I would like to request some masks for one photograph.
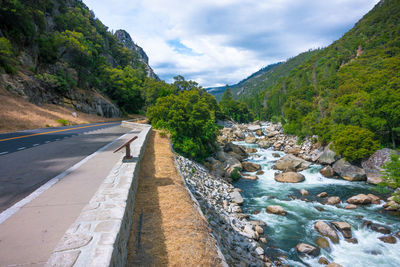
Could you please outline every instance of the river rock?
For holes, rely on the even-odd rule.
[[[246,137],[245,136],[244,132],[240,130],[237,130],[233,132],[234,135],[241,140],[242,140]]]
[[[333,243],[337,243],[339,242],[339,238],[335,230],[326,223],[322,221],[319,221],[315,223],[314,227],[320,234],[329,238],[330,238]]]
[[[258,180],[258,177],[254,175],[244,175],[240,178],[247,180],[252,180],[253,181]]]
[[[256,131],[261,130],[261,126],[259,125],[248,125],[247,127],[248,131]]]
[[[260,129],[256,131],[256,135],[259,136],[263,136],[264,135],[261,129]]]
[[[288,154],[278,160],[275,165],[276,169],[280,170],[284,172],[296,172],[304,170],[308,168],[311,164],[311,163],[304,160],[293,155],[289,154]]]
[[[304,181],[305,179],[304,175],[294,172],[284,172],[286,173],[281,173],[275,176],[274,178],[277,182],[288,183],[298,183]]]
[[[333,166],[333,170],[337,173],[344,179],[350,181],[365,181],[366,179],[366,175],[364,170],[363,169],[356,166],[352,165],[344,159],[339,159],[341,160],[336,161],[334,165]]]
[[[244,201],[241,195],[238,191],[234,190],[236,191],[234,191],[230,193],[231,200],[234,204],[235,203],[239,205],[242,205]]]
[[[318,261],[318,263],[322,265],[326,265],[330,263],[329,262],[325,257],[320,257]]]
[[[345,222],[332,222],[333,225],[342,233],[345,238],[352,238],[352,235],[351,228],[350,224],[349,224]]]
[[[232,152],[236,153],[238,155],[243,159],[247,158],[248,156],[248,154],[242,147],[232,143],[231,141],[230,143],[229,143],[225,145],[223,150],[227,153]]]
[[[344,207],[346,209],[355,209],[359,206],[353,204],[349,204]]]
[[[366,173],[367,177],[367,183],[371,184],[376,185],[382,182],[381,174],[371,173]]]
[[[332,196],[328,198],[326,202],[327,205],[335,205],[340,203],[341,201],[340,197],[336,196]]]
[[[245,148],[246,153],[250,153],[248,154],[252,153],[256,153],[257,151],[257,149],[255,148]]]
[[[318,256],[320,253],[320,252],[319,248],[317,248],[311,245],[303,243],[300,243],[296,245],[296,250],[300,253],[310,255],[314,257]]]
[[[285,216],[286,214],[286,212],[284,208],[278,205],[271,205],[266,208],[267,213],[277,214],[280,215]]]
[[[256,172],[256,175],[263,175],[264,173],[264,171],[260,170]]]
[[[270,147],[271,147],[272,144],[270,144],[272,143],[264,139],[260,139],[257,143],[260,148],[262,148],[266,149]]]
[[[331,250],[329,241],[323,237],[318,237],[315,241],[317,245],[321,248],[326,250],[329,251]]]
[[[367,220],[363,222],[363,227],[366,227],[376,232],[382,233],[383,234],[390,234],[391,232],[391,230],[387,227],[383,225],[371,222]]]
[[[381,199],[377,196],[372,194],[368,194],[367,196],[371,199],[371,203],[374,204],[380,204]]]
[[[398,151],[391,149],[387,148],[383,148],[383,149],[378,150],[373,154],[366,160],[362,161],[362,166],[367,173],[374,173],[379,174],[382,169],[382,166],[390,159],[390,155],[393,154],[400,154]]]
[[[302,196],[306,196],[310,194],[309,193],[307,190],[303,189],[302,190],[301,188],[300,193]]]
[[[249,172],[253,172],[257,171],[261,169],[261,166],[258,164],[250,162],[243,162],[242,165],[243,170]]]
[[[364,194],[360,194],[355,196],[354,196],[348,199],[347,200],[346,202],[350,204],[362,205],[371,204],[372,200],[370,197]]]
[[[276,158],[279,158],[280,156],[280,154],[276,152],[272,153],[272,156]]]
[[[327,192],[322,192],[318,194],[317,197],[319,198],[323,198],[328,196]]]
[[[394,244],[398,242],[397,241],[395,237],[390,235],[386,236],[383,236],[379,237],[380,240],[386,243]]]
[[[267,137],[272,138],[270,137],[274,137],[280,133],[277,131],[271,131],[273,132],[269,132],[267,135]]]
[[[334,262],[331,263],[325,266],[328,267],[343,267],[343,266]]]
[[[245,138],[245,142],[249,144],[255,144],[257,140],[257,138],[252,136],[248,136]]]
[[[358,243],[358,240],[356,238],[352,237],[353,238],[345,238],[345,241],[349,243],[356,244]]]
[[[261,237],[259,238],[260,242],[261,242],[265,244],[267,243],[267,238],[263,237]]]
[[[329,165],[335,162],[337,159],[336,153],[329,148],[330,144],[326,146],[320,156],[319,156],[317,161],[321,164],[328,165]]]
[[[257,247],[255,250],[255,252],[259,255],[263,255],[264,253],[264,249],[260,248],[262,247]]]
[[[335,173],[332,167],[331,166],[327,166],[323,168],[320,171],[320,173],[324,176],[328,178],[333,177]]]
[[[255,231],[259,234],[263,234],[264,232],[263,228],[261,226],[257,225],[255,227]]]

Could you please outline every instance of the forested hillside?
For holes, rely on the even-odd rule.
[[[286,132],[302,136],[317,134],[322,142],[334,141],[337,150],[343,154],[346,146],[351,146],[355,149],[346,156],[350,159],[356,161],[368,155],[380,145],[396,147],[400,141],[400,2],[396,0],[386,0],[380,2],[367,14],[346,34],[327,48],[303,54],[298,56],[304,58],[298,60],[300,64],[291,69],[289,65],[296,57],[274,69],[281,68],[286,68],[290,70],[288,74],[280,77],[273,82],[268,84],[260,81],[253,88],[252,97],[244,98],[254,112],[260,115],[262,119],[275,120],[279,119],[283,122]],[[258,87],[265,89],[259,94]]]
[[[0,81],[0,85],[9,91],[23,96],[35,103],[49,102],[66,106],[90,113],[97,113],[104,116],[120,116],[119,108],[128,113],[137,113],[144,108],[145,103],[152,102],[145,97],[154,93],[150,92],[154,86],[166,86],[163,82],[155,81],[147,76],[157,78],[148,65],[147,57],[142,49],[134,44],[127,33],[123,32],[116,37],[86,6],[82,1],[76,0],[2,0],[0,10],[0,72],[4,73]],[[102,97],[99,93],[106,96],[112,100],[114,104]],[[132,42],[121,44],[125,40]]]

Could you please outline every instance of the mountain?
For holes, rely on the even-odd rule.
[[[133,51],[138,54],[138,59],[143,63],[146,69],[146,73],[147,77],[154,78],[152,79],[160,80],[158,76],[154,73],[153,69],[151,68],[149,64],[149,60],[147,55],[142,48],[134,43],[130,35],[124,30],[120,29],[115,32],[114,35],[120,43],[121,43],[127,48]]]
[[[248,79],[247,84],[252,84],[244,90],[242,99],[246,102],[261,119],[279,119],[283,122],[286,132],[301,136],[317,134],[323,142],[338,140],[340,132],[351,129],[354,135],[362,132],[371,136],[381,144],[396,147],[400,141],[400,0],[382,0],[349,31],[329,46],[323,49],[303,53],[274,68],[262,78],[256,76]],[[285,69],[272,79],[273,73],[277,74],[278,68]]]
[[[234,93],[235,97],[239,97],[243,92],[247,86],[248,86],[247,81],[252,80],[252,78],[254,78],[262,76],[270,71],[280,64],[282,63],[280,62],[278,63],[274,63],[262,68],[236,84],[232,85],[228,85]],[[210,93],[215,96],[218,101],[220,101],[222,94],[225,92],[226,86],[221,86],[219,87],[214,87],[206,88],[207,92]]]
[[[107,28],[81,0],[3,0],[0,9],[0,85],[3,89],[23,97],[36,104],[50,103],[60,105],[88,113],[109,117],[117,117],[122,115],[121,110],[132,113],[140,111],[143,101],[140,91],[148,78],[159,79],[148,64],[148,58],[143,49],[136,45],[126,31],[120,30],[113,35]]]

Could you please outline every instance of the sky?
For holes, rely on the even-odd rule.
[[[270,64],[286,60],[310,49],[325,47],[341,37],[346,32],[353,27],[356,22],[379,2],[378,0],[106,0],[82,0],[110,30],[124,29],[130,34],[134,42],[143,48],[149,58],[149,63],[159,77],[167,82],[172,82],[174,76],[181,75],[187,80],[194,80],[204,87],[221,86],[227,84],[234,84],[247,77],[261,68]]]

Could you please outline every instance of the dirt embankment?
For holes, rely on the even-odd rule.
[[[185,187],[183,180],[176,171],[175,165],[168,138],[163,138],[158,133],[153,131],[150,136],[140,170],[139,177],[139,185],[136,199],[133,223],[128,249],[128,266],[221,266],[221,260],[218,256],[215,241],[209,234],[209,229],[205,220],[192,205],[192,201]]]
[[[41,106],[33,104],[21,97],[10,93],[4,89],[0,87],[0,133],[47,127],[62,126],[62,124],[56,121],[61,119],[66,120],[72,124],[80,124],[101,122],[121,120],[121,118],[106,118],[75,111],[64,107],[50,104],[45,104]],[[77,117],[72,116],[74,111],[76,113]]]

